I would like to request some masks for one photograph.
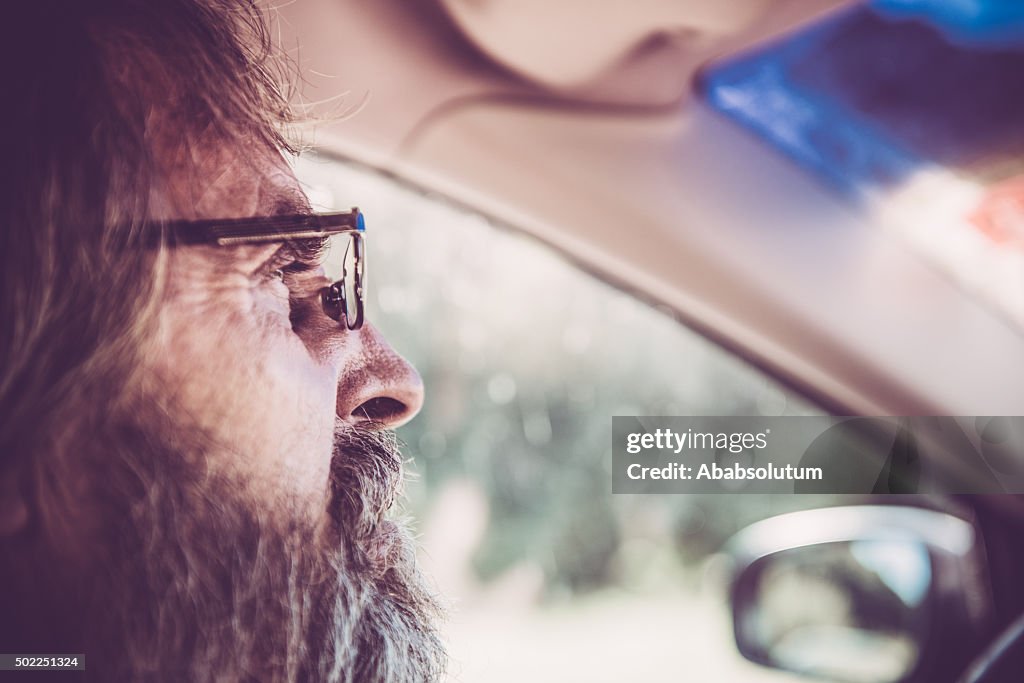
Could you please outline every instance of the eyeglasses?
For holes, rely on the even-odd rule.
[[[347,212],[324,214],[311,214],[281,215],[266,217],[186,221],[175,221],[164,224],[168,237],[176,243],[226,246],[311,240],[324,240],[326,249],[324,264],[325,273],[336,282],[320,291],[322,307],[327,315],[353,331],[361,328],[364,321],[364,290],[365,256],[363,240],[365,231],[364,217],[357,207]]]

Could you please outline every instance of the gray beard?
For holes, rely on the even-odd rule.
[[[272,519],[253,502],[240,500],[235,486],[200,475],[196,464],[130,438],[137,448],[124,453],[118,476],[106,481],[107,499],[100,501],[106,519],[118,521],[104,528],[90,588],[80,616],[89,678],[97,680],[405,682],[440,680],[446,659],[434,622],[440,613],[416,566],[414,549],[406,529],[385,519],[402,481],[401,459],[389,435],[345,428],[337,432],[328,517],[314,530],[309,523]]]

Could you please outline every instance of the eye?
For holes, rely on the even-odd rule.
[[[306,273],[314,273],[320,269],[327,246],[327,240],[314,239],[310,240],[301,240],[285,243],[278,250],[263,266],[261,270],[268,279],[280,281],[289,284],[297,280],[297,276]]]
[[[276,285],[280,282],[288,286],[290,273],[295,267],[295,261],[289,255],[278,252],[269,260],[260,267],[256,274],[259,279],[271,285]]]

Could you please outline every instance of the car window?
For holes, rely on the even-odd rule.
[[[735,651],[724,593],[708,583],[710,560],[726,538],[750,522],[775,514],[833,502],[828,496],[688,495],[611,495],[611,416],[616,415],[766,415],[821,414],[816,407],[766,375],[680,324],[669,311],[652,307],[590,275],[537,240],[491,223],[487,218],[365,168],[307,155],[295,167],[315,206],[326,210],[359,206],[367,216],[367,316],[421,372],[428,396],[421,415],[399,430],[414,478],[407,488],[409,510],[418,521],[423,563],[453,608],[448,627],[454,681],[584,680],[588,681],[787,680],[796,678],[748,664]]]

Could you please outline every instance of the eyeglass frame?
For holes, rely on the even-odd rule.
[[[365,217],[356,206],[349,211],[332,213],[289,214],[259,217],[170,221],[161,225],[172,242],[178,244],[206,244],[225,247],[324,238],[347,234],[351,236],[354,253],[354,272],[355,316],[349,309],[345,285],[347,270],[343,267],[340,279],[322,289],[320,295],[324,313],[353,332],[363,327],[365,302],[364,291],[365,253],[363,241],[365,232]]]

